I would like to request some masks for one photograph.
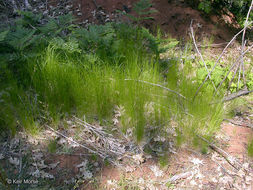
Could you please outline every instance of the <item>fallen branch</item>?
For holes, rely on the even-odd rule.
[[[230,119],[224,119],[222,120],[227,121],[235,125],[243,127],[247,127],[253,129],[253,125],[248,123],[242,123],[236,122]]]
[[[75,141],[71,138],[70,138],[59,132],[50,127],[51,126],[46,125],[46,127],[50,129],[52,131],[61,136],[65,138],[69,141],[76,144],[92,153],[99,155],[101,158],[105,159],[107,156],[102,153],[95,151],[86,146],[83,145]]]
[[[233,157],[223,150],[212,143],[210,142],[206,139],[205,138],[198,135],[197,135],[198,137],[209,145],[209,147],[215,151],[223,157],[224,157],[227,162],[234,168],[238,170],[243,169],[244,169],[241,163]]]
[[[104,152],[104,154],[119,157],[125,156],[127,157],[127,155],[125,155],[126,151],[124,146],[125,142],[123,142],[123,141],[113,137],[113,135],[106,132],[101,128],[94,126],[76,117],[74,117],[76,123],[81,126],[85,128],[85,129],[89,134],[93,134],[99,139],[101,147],[100,148],[100,152]],[[97,148],[94,145],[94,143],[91,144],[89,143],[93,148]],[[87,137],[86,140],[87,143],[87,139],[90,137]],[[131,158],[129,155],[128,157]]]
[[[188,177],[193,174],[191,173],[193,172],[184,172],[186,173],[181,173],[173,176],[166,182],[171,182],[172,183],[180,179],[183,179]]]
[[[228,44],[228,42],[226,42],[224,43],[213,44],[207,45],[200,45],[202,44],[197,45],[197,47],[202,48],[208,48],[209,47],[214,48],[218,48],[225,47],[223,46]]]
[[[230,101],[239,97],[247,95],[253,92],[253,90],[250,91],[246,90],[240,90],[240,91],[233,93],[225,97],[224,96],[223,102],[225,102]]]
[[[179,180],[182,179],[184,179],[192,175],[192,172],[185,172],[183,173],[177,174],[168,179],[160,181],[156,181],[156,183],[162,185],[166,185],[168,183],[174,183]]]
[[[143,83],[148,84],[150,85],[159,87],[164,89],[175,94],[176,94],[184,99],[186,99],[186,97],[179,93],[175,91],[163,86],[159,84],[152,83],[145,81],[139,80],[129,79],[125,79],[125,81],[134,81]]]

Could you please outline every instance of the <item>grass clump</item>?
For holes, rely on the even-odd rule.
[[[248,150],[248,155],[251,157],[253,157],[253,137],[250,141],[249,139]]]
[[[76,115],[80,117],[84,115],[97,121],[107,120],[111,121],[116,107],[121,108],[121,116],[119,120],[119,125],[124,133],[129,128],[133,129],[137,141],[140,142],[145,136],[145,128],[156,125],[160,128],[171,127],[168,123],[172,119],[177,121],[179,125],[177,129],[179,142],[185,139],[191,141],[196,134],[211,137],[217,131],[222,120],[223,110],[223,104],[209,104],[213,99],[213,90],[208,83],[194,100],[193,96],[198,87],[197,79],[189,74],[194,70],[189,59],[182,63],[176,60],[172,62],[160,64],[159,55],[166,49],[160,35],[154,36],[147,29],[137,26],[121,23],[111,23],[104,25],[91,25],[88,29],[72,27],[72,16],[66,15],[59,18],[62,25],[58,25],[56,21],[50,19],[46,24],[41,26],[35,20],[32,28],[25,22],[16,22],[16,29],[6,30],[0,43],[2,47],[8,47],[15,50],[13,54],[1,48],[3,75],[1,75],[0,82],[2,88],[0,99],[3,103],[0,115],[0,128],[4,130],[10,129],[14,135],[18,127],[22,127],[29,131],[37,131],[40,124],[44,122],[56,122],[70,115]],[[24,40],[27,44],[20,49],[7,39],[14,35],[19,36],[20,41]],[[166,87],[181,94],[179,95],[165,89]],[[168,70],[167,74],[162,73],[164,66]],[[51,31],[61,31],[49,35]],[[31,40],[26,41],[28,33]],[[48,40],[44,40],[44,36],[49,36]],[[16,54],[23,59],[15,58]],[[183,70],[179,69],[183,64]],[[25,33],[18,30],[27,31]]]

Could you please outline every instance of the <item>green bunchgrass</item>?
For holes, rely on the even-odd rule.
[[[57,144],[56,140],[50,140],[48,144],[48,151],[51,153],[55,153],[57,150]]]
[[[83,30],[73,34],[81,40],[80,44],[74,39],[70,38],[65,40],[58,38],[50,41],[46,49],[41,49],[40,55],[26,60],[25,71],[28,76],[25,85],[20,85],[18,79],[11,75],[7,86],[8,94],[1,97],[4,105],[1,109],[0,121],[1,126],[7,126],[15,133],[16,127],[20,126],[33,133],[39,131],[38,127],[42,118],[52,124],[56,125],[65,117],[76,115],[80,117],[92,118],[101,122],[105,120],[111,121],[114,115],[114,110],[116,106],[123,108],[119,122],[123,133],[130,127],[135,131],[136,141],[140,142],[145,136],[145,128],[150,126],[171,127],[166,124],[172,119],[179,123],[177,140],[180,145],[184,140],[193,141],[195,134],[211,137],[218,130],[223,114],[223,104],[210,104],[213,100],[213,90],[208,83],[194,100],[193,96],[199,85],[198,83],[194,83],[195,77],[190,75],[193,71],[192,62],[187,59],[188,51],[183,52],[185,59],[184,64],[177,60],[161,65],[157,55],[157,51],[150,52],[157,44],[147,30],[123,24],[118,25],[94,26],[90,28],[91,32]],[[162,88],[147,83],[158,84],[181,93],[187,100]],[[162,69],[168,68],[167,74],[162,73]],[[150,41],[149,46],[144,45]],[[183,70],[178,69],[183,65]]]
[[[251,157],[253,157],[253,139],[252,137],[250,141],[249,139],[248,150],[248,155]]]

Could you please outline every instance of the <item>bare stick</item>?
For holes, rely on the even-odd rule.
[[[18,10],[17,5],[15,1],[16,0],[11,0],[11,2],[13,6],[14,12],[16,12]]]
[[[96,0],[93,0],[93,2],[97,9],[99,8],[98,4],[97,4]]]
[[[242,66],[244,69],[244,61],[243,63],[244,56],[241,55],[241,63],[240,61],[239,73],[237,87],[237,91],[239,88],[240,81]],[[246,43],[246,39],[244,42],[244,36],[243,38],[241,52],[241,54],[243,53]],[[245,80],[243,77],[244,83],[244,85],[246,85]],[[243,75],[244,77],[244,73],[243,71]],[[244,31],[245,33],[246,28]]]
[[[101,153],[95,151],[77,142],[61,133],[57,131],[50,127],[51,126],[46,125],[46,127],[50,129],[52,131],[61,136],[74,143],[87,150],[92,153],[97,154],[100,156],[104,159],[107,157]]]
[[[237,64],[236,62],[235,64],[236,64],[238,65],[237,66],[232,77],[232,78],[229,83],[228,88],[228,90],[231,86],[233,81],[240,66],[240,63]]]
[[[216,61],[212,69],[209,73],[209,75],[212,73],[220,60],[225,53],[225,52],[227,49],[237,37],[239,35],[245,30],[243,29],[237,33],[226,46],[223,50],[222,52]],[[199,87],[196,92],[194,96],[194,98],[195,98],[200,90],[208,79],[208,74],[205,79]],[[250,25],[246,25],[247,27]]]
[[[223,101],[225,102],[228,101],[232,100],[239,97],[247,95],[253,92],[253,90],[249,91],[245,90],[241,90],[237,92],[229,95],[230,96],[226,96]]]
[[[223,157],[224,157],[229,164],[236,169],[239,170],[244,167],[242,165],[242,164],[233,157],[223,150],[212,143],[210,142],[206,139],[205,138],[198,135],[197,135],[199,138],[207,143],[208,143],[209,147],[211,148],[218,153]]]
[[[180,179],[186,178],[190,176],[192,173],[193,172],[186,172],[184,173],[183,173],[175,175],[169,179],[170,182],[174,182]]]
[[[217,92],[219,88],[223,83],[227,77],[228,75],[236,64],[237,62],[238,64],[238,60],[239,61],[241,57],[239,57],[232,66],[228,73],[226,75],[217,88],[216,90]],[[243,52],[241,56],[244,56],[247,52],[248,54],[248,50],[249,52],[252,47],[253,47],[253,43],[250,47],[249,46],[247,50]]]
[[[243,127],[247,127],[253,129],[253,125],[249,123],[239,123],[234,121],[230,119],[224,119],[222,120],[227,121],[235,125]]]
[[[251,2],[251,3],[250,7],[248,11],[246,19],[244,28],[242,37],[242,41],[241,54],[243,53],[246,43],[246,40],[244,43],[245,37],[245,35],[247,27],[248,21],[250,14],[253,4],[253,0]],[[246,85],[245,81],[244,70],[244,65],[243,56],[242,56],[240,69],[241,71],[241,65],[243,68],[243,75],[244,85]],[[238,80],[238,89],[239,87],[239,78]],[[240,74],[239,72],[239,76],[240,78]]]
[[[29,0],[25,0],[24,3],[25,5],[25,9],[31,9],[32,8],[28,1]]]
[[[125,79],[125,81],[135,81],[147,84],[154,86],[156,86],[164,89],[175,94],[176,94],[184,99],[186,99],[186,97],[185,97],[181,94],[175,91],[163,86],[158,84],[152,83],[145,81],[139,80],[129,79]]]
[[[211,75],[210,77],[209,71],[202,55],[197,46],[196,41],[194,35],[193,27],[192,26],[193,20],[191,20],[190,28],[191,32],[191,36],[193,40],[193,42],[197,52],[199,55],[201,59],[201,60],[203,63],[207,71],[208,75],[207,75],[211,81]],[[212,80],[212,83],[214,87],[215,91],[216,89],[216,88],[214,83]]]
[[[205,45],[201,45],[201,44],[196,47],[202,48],[206,48],[208,47],[215,48],[219,48],[224,46],[228,44],[228,42],[224,42],[224,43],[213,44]]]
[[[19,173],[18,178],[19,180],[21,176],[22,166],[22,156],[21,149],[20,147],[19,154]],[[18,185],[18,190],[20,189],[20,182]],[[19,142],[19,144],[20,144],[20,143]]]

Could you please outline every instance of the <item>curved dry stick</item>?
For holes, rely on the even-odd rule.
[[[228,75],[239,60],[240,60],[241,56],[243,56],[253,47],[253,43],[247,50],[242,53],[242,54],[235,62],[232,66],[228,73],[226,75],[217,88],[216,92],[217,92],[219,88],[223,83],[227,77]]]
[[[242,65],[244,67],[243,57],[241,54],[241,63],[239,65],[239,73],[237,87],[237,91],[239,88],[241,74]],[[246,39],[244,42],[244,37],[243,35],[241,53],[242,54],[246,44]],[[244,86],[246,83],[245,82],[245,78],[244,81]],[[243,33],[245,34],[245,32],[246,28]],[[243,74],[244,76],[244,71]],[[247,24],[247,21],[246,22]]]
[[[186,97],[179,93],[175,91],[163,86],[158,84],[152,83],[146,81],[131,79],[125,79],[125,81],[135,81],[148,84],[150,85],[159,87],[164,89],[175,94],[176,94],[184,99],[188,99]]]
[[[243,29],[237,33],[230,41],[223,50],[222,52],[216,61],[213,67],[209,73],[208,72],[209,76],[214,70],[217,65],[217,64],[220,60],[224,54],[227,49],[237,37],[239,35],[245,30]],[[196,92],[193,99],[195,99],[195,98],[200,90],[203,86],[207,80],[208,78],[208,74],[207,76],[200,86],[199,87]],[[246,25],[247,27],[250,25]]]
[[[240,65],[240,63],[239,63],[236,68],[232,77],[232,78],[229,83],[228,88],[229,89],[230,88],[235,77],[237,72]],[[235,63],[237,63],[236,61]],[[231,67],[231,69],[232,69],[232,68]]]
[[[212,143],[208,141],[208,140],[203,137],[199,135],[195,135],[197,136],[202,140],[208,144],[210,148],[217,152],[218,153],[225,158],[226,161],[233,167],[238,170],[243,169],[244,169],[244,168],[240,162],[241,161],[239,161],[233,157],[223,150]]]
[[[193,38],[193,42],[197,52],[199,55],[201,59],[201,60],[203,63],[207,71],[208,75],[207,75],[211,81],[211,74],[210,76],[209,71],[202,55],[197,46],[196,41],[194,35],[193,27],[192,26],[193,21],[192,19],[190,26],[191,34],[192,40]],[[212,80],[212,83],[214,87],[215,91],[216,89],[216,88],[214,83]]]
[[[242,42],[241,53],[243,53],[245,47],[246,41],[244,42],[246,30],[247,28],[248,21],[252,7],[253,7],[253,0],[251,2],[251,3],[250,7],[248,11],[246,19],[243,33],[242,38]],[[244,64],[243,57],[242,57],[240,69],[241,69],[241,65],[243,68],[243,74],[244,86],[246,83],[244,72],[245,72],[244,68]],[[238,89],[239,87],[239,79],[238,80]],[[239,74],[239,78],[240,78],[240,72]]]
[[[226,102],[234,99],[239,97],[247,95],[253,92],[253,90],[250,91],[246,90],[240,90],[240,91],[233,93],[225,97],[224,96],[223,102]]]
[[[105,159],[107,157],[101,153],[95,151],[77,142],[61,133],[57,131],[50,127],[51,126],[46,125],[46,127],[50,129],[52,131],[61,136],[65,138],[73,143],[74,143],[87,150],[91,153],[96,154],[98,154],[101,158]]]
[[[97,9],[99,8],[98,4],[97,4],[96,0],[93,0],[93,2]]]

